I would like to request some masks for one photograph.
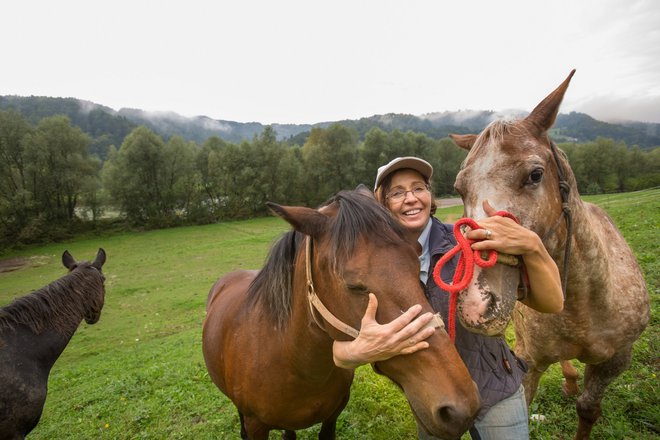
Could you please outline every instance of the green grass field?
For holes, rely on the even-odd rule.
[[[201,329],[207,292],[218,276],[235,269],[260,267],[273,240],[289,228],[287,223],[275,217],[205,226],[120,234],[32,248],[6,255],[2,258],[25,257],[30,264],[19,270],[0,274],[0,306],[41,287],[66,273],[60,261],[62,252],[67,249],[78,259],[92,259],[100,246],[106,250],[108,257],[104,270],[106,277],[106,302],[101,319],[96,325],[82,324],[51,372],[48,397],[41,422],[31,435],[31,439],[239,439],[236,408],[210,382],[201,353]],[[608,211],[631,244],[644,271],[653,303],[652,321],[636,345],[632,367],[611,385],[603,404],[603,416],[594,429],[593,439],[660,439],[660,402],[657,377],[659,366],[658,320],[660,189],[587,198]],[[415,439],[415,423],[403,395],[385,379],[374,374],[369,367],[360,367],[357,372],[350,402],[338,421],[338,439]],[[553,366],[543,378],[531,412],[545,415],[545,421],[531,423],[532,439],[569,439],[577,426],[573,399],[565,397],[560,392],[561,377],[558,366]],[[439,209],[437,216],[452,221],[460,216],[462,208]],[[300,439],[315,439],[318,433],[318,426],[297,432]],[[271,439],[279,438],[279,433],[271,433]]]

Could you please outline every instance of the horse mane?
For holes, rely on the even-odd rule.
[[[35,334],[39,334],[45,330],[51,328],[61,334],[73,333],[89,310],[98,310],[102,307],[104,299],[104,278],[101,272],[87,263],[79,263],[75,270],[32,293],[16,299],[0,309],[0,330],[11,330],[18,325],[24,325],[30,328]]]
[[[372,241],[377,239],[394,244],[400,243],[404,236],[403,228],[389,212],[372,197],[355,191],[341,191],[321,206],[323,207],[335,204],[338,208],[336,215],[331,217],[331,221],[327,236],[330,237],[328,260],[335,272],[339,264],[351,256],[360,237],[367,234]],[[281,236],[272,247],[266,260],[264,266],[249,286],[248,294],[252,302],[262,301],[266,311],[279,328],[283,328],[290,319],[292,299],[292,280],[296,256],[304,241],[305,235],[296,231],[289,231]]]

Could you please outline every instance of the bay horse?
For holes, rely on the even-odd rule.
[[[0,439],[23,439],[39,422],[47,395],[47,384],[50,370],[67,345],[83,319],[89,324],[94,324],[99,320],[104,301],[104,277],[101,270],[106,258],[105,250],[99,249],[94,262],[77,262],[67,250],[62,254],[62,262],[69,271],[65,276],[32,293],[18,298],[0,309]]]
[[[540,102],[525,119],[510,121],[494,121],[478,135],[452,135],[453,140],[469,152],[456,179],[455,186],[463,198],[466,216],[478,219],[486,216],[480,203],[486,199],[497,209],[510,211],[528,228],[536,232],[559,268],[565,295],[564,310],[556,314],[540,313],[516,301],[513,316],[516,341],[515,352],[527,361],[530,368],[524,380],[527,402],[531,404],[541,376],[552,363],[560,361],[565,379],[563,391],[568,394],[578,394],[577,371],[570,362],[573,358],[585,363],[584,390],[577,399],[578,426],[575,439],[588,439],[594,423],[601,415],[601,402],[607,386],[630,365],[633,344],[648,324],[650,312],[648,293],[641,270],[628,244],[604,210],[590,203],[583,202],[578,192],[575,178],[566,157],[549,138],[548,131],[553,126],[562,100],[575,70],[573,70],[561,85]],[[476,270],[482,286],[500,284],[496,277],[516,275]]]
[[[377,320],[387,323],[415,304],[422,304],[425,311],[432,312],[419,279],[419,264],[415,248],[405,240],[402,228],[371,194],[357,190],[340,192],[321,208],[291,207],[268,203],[269,208],[294,227],[275,242],[262,270],[239,270],[221,277],[210,289],[203,329],[203,355],[211,379],[239,410],[242,439],[267,440],[270,430],[284,430],[283,438],[296,439],[295,431],[321,422],[320,439],[334,439],[336,420],[348,402],[354,371],[337,367],[333,362],[332,341],[355,337],[368,302],[368,292],[376,293],[378,300]],[[479,408],[479,396],[471,378],[445,331],[440,329],[428,341],[431,347],[410,355],[401,355],[373,365],[376,371],[388,377],[402,389],[420,426],[429,432],[444,438],[457,438],[469,428]]]

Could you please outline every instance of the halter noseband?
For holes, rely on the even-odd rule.
[[[305,244],[306,260],[306,266],[307,296],[312,318],[319,328],[325,331],[324,327],[316,318],[315,310],[324,318],[326,322],[336,329],[356,339],[359,334],[358,330],[345,323],[331,313],[323,303],[315,292],[312,276],[311,266],[312,242],[312,237],[306,236]],[[433,319],[423,328],[431,326],[435,328],[444,328],[444,323],[439,314],[434,314]]]

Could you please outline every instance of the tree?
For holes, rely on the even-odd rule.
[[[37,206],[37,215],[43,215],[48,221],[62,222],[74,219],[75,212],[84,183],[97,174],[99,167],[99,161],[90,157],[87,150],[91,139],[78,128],[72,126],[68,118],[64,116],[52,116],[41,120],[26,147],[26,170],[28,187]]]
[[[304,179],[306,205],[316,205],[321,203],[341,189],[351,189],[359,183],[359,159],[357,145],[358,134],[354,129],[349,129],[339,124],[333,124],[328,129],[313,128],[302,152],[304,165],[306,171]]]
[[[31,194],[27,191],[25,163],[25,144],[34,129],[27,120],[18,113],[13,111],[0,111],[0,238],[9,238],[17,236],[20,230],[26,226],[31,215],[31,209],[32,199]]]
[[[137,127],[126,138],[118,151],[111,149],[104,167],[102,176],[104,185],[110,196],[131,223],[138,224],[146,224],[152,226],[165,226],[171,223],[174,217],[172,207],[167,204],[164,195],[167,184],[167,180],[164,172],[166,163],[165,146],[161,138],[148,128],[144,127]]]

